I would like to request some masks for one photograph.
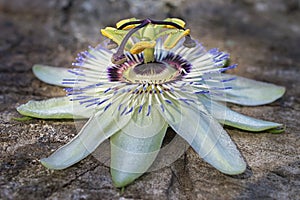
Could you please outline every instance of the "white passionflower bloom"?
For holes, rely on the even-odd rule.
[[[223,124],[249,131],[257,132],[280,127],[281,124],[255,119],[238,113],[226,107],[220,101],[252,106],[270,103],[281,97],[285,91],[283,87],[222,73],[237,66],[224,64],[229,60],[229,54],[213,49],[206,51],[200,43],[191,39],[188,29],[184,29],[184,21],[174,18],[161,21],[147,20],[138,20],[134,19],[120,21],[115,29],[110,27],[102,30],[102,34],[112,40],[80,54],[73,68],[52,67],[41,65],[34,65],[33,70],[34,74],[41,80],[50,84],[66,87],[67,96],[43,101],[30,101],[16,109],[23,115],[45,119],[78,118],[90,118],[75,138],[48,157],[41,159],[41,163],[49,169],[64,169],[78,162],[90,154],[105,140],[109,138],[111,146],[111,171],[113,182],[116,187],[124,187],[146,172],[154,161],[160,149],[168,126],[189,143],[194,150],[207,162],[223,173],[232,175],[243,173],[246,168],[246,164],[237,148],[221,125]]]

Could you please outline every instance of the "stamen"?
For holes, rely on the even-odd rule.
[[[119,30],[123,30],[124,29],[128,26],[138,24],[140,24],[146,21],[147,21],[152,24],[159,25],[167,25],[172,26],[178,29],[185,30],[183,27],[173,22],[167,21],[158,21],[150,19],[146,19],[144,20],[134,21],[128,22],[123,24],[122,26],[118,27]]]
[[[172,26],[176,28],[181,30],[185,30],[186,29],[181,26],[173,22],[167,21],[160,21],[152,20],[148,19],[150,20],[152,24],[159,25],[167,25]]]
[[[112,57],[112,63],[117,64],[121,64],[125,62],[127,60],[124,54],[124,52],[125,46],[130,37],[137,31],[145,26],[150,23],[151,23],[151,20],[147,19],[145,20],[143,20],[141,24],[138,26],[130,30],[126,35],[122,41],[117,51]]]
[[[125,23],[118,28],[120,30],[124,29],[125,28],[130,25],[137,24],[141,23],[140,24],[129,31],[123,39],[116,53],[114,54],[113,55],[111,61],[115,64],[121,64],[127,61],[125,54],[124,56],[124,52],[125,46],[129,39],[135,32],[149,24],[160,25],[165,25],[172,26],[178,29],[182,30],[186,30],[186,29],[179,25],[173,22],[165,21],[159,21],[148,19],[144,19],[146,20],[138,21],[134,21]],[[190,37],[188,34],[189,37],[186,37],[187,43],[186,41],[186,45],[190,46],[190,48],[195,46],[196,44]]]
[[[128,26],[137,24],[141,24],[144,20],[140,20],[136,21],[133,21],[122,24],[120,27],[116,27],[120,30],[123,30],[124,29]]]

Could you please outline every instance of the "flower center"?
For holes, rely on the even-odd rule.
[[[180,75],[178,71],[174,66],[175,65],[170,65],[167,63],[149,63],[145,64],[142,64],[126,69],[123,74],[123,78],[127,80],[128,82],[139,83],[160,83],[165,82],[168,80],[173,80]]]
[[[128,55],[125,63],[113,66],[108,69],[108,74],[111,81],[117,81],[131,83],[139,83],[143,84],[147,83],[152,84],[159,84],[179,80],[186,74],[190,71],[191,64],[180,56],[176,55],[171,52],[165,53],[155,56],[155,62],[145,63],[143,60],[143,55],[139,53],[139,56]]]

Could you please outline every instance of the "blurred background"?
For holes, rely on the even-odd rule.
[[[213,0],[209,1],[199,0],[154,0],[150,1],[128,0],[0,0],[0,199],[124,199],[128,198],[133,199],[294,199],[299,198],[300,163],[299,132],[300,102],[299,98],[300,54],[300,0]],[[230,105],[232,109],[254,117],[282,123],[287,126],[286,132],[280,135],[265,133],[257,134],[247,133],[232,129],[227,130],[240,149],[250,167],[244,175],[237,177],[232,177],[222,174],[204,162],[190,149],[177,161],[170,166],[156,172],[148,173],[126,188],[124,193],[112,186],[109,169],[91,157],[66,170],[53,172],[45,169],[39,164],[38,159],[47,155],[53,150],[65,143],[77,133],[72,121],[36,120],[17,122],[12,117],[20,117],[14,107],[33,99],[45,99],[51,97],[65,95],[62,89],[42,83],[32,76],[31,68],[34,63],[41,63],[55,66],[68,67],[74,61],[76,54],[86,49],[89,45],[96,46],[102,39],[99,30],[107,26],[114,26],[119,20],[130,17],[160,19],[175,17],[185,20],[192,36],[208,48],[216,47],[231,54],[231,62],[239,64],[239,67],[229,72],[262,81],[270,82],[287,87],[287,93],[283,98],[269,105],[249,108]]]

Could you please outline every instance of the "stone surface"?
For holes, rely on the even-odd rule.
[[[124,1],[70,0],[56,1],[22,0],[0,0],[0,199],[297,199],[300,195],[300,151],[299,144],[300,92],[299,88],[300,60],[300,11],[299,0],[276,0],[272,1],[248,0],[235,1],[223,0],[204,1],[188,0],[143,1],[131,0]],[[44,168],[38,161],[74,137],[76,129],[72,120],[41,120],[35,119],[24,122],[17,122],[13,117],[21,117],[14,108],[32,99],[44,99],[65,94],[62,89],[42,83],[32,76],[31,68],[33,64],[40,63],[58,66],[69,66],[77,53],[85,49],[89,44],[94,46],[100,41],[99,28],[113,24],[120,19],[132,16],[143,18],[148,17],[157,19],[172,16],[183,18],[192,29],[192,35],[209,48],[216,47],[231,53],[232,62],[239,63],[239,67],[230,72],[240,75],[285,86],[288,90],[283,98],[269,105],[254,107],[244,107],[231,105],[232,109],[251,116],[285,124],[287,130],[282,134],[259,133],[255,134],[230,128],[226,129],[239,148],[248,164],[248,168],[245,174],[238,176],[226,176],[204,162],[191,148],[184,155],[170,166],[144,175],[126,188],[124,192],[113,187],[108,167],[99,163],[92,155],[64,171],[51,171]]]

